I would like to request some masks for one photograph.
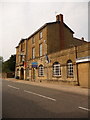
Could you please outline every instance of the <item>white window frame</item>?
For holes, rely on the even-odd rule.
[[[42,56],[42,44],[40,44],[39,47],[39,56]]]
[[[61,70],[60,63],[56,64],[55,62],[53,65],[53,76],[60,77],[61,75]]]
[[[38,70],[39,74],[39,77],[44,76],[44,66],[43,65],[39,65],[39,72]]]
[[[19,54],[19,64],[21,61],[21,56]]]
[[[23,57],[24,56],[20,55],[21,60],[19,61],[22,62],[23,62]]]
[[[35,57],[35,47],[33,47],[32,50],[32,59],[36,58]]]
[[[35,37],[32,37],[32,44],[36,43],[35,42]]]
[[[67,76],[69,77],[73,77],[74,72],[73,71],[73,65],[71,60],[69,61],[67,61]]]
[[[40,38],[41,40],[43,36],[41,31],[39,34]]]

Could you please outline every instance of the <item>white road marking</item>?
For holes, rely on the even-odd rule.
[[[15,89],[19,89],[19,88],[9,85],[8,86]]]
[[[90,109],[89,109],[82,107],[78,107],[78,108],[83,110],[90,111]]]
[[[52,98],[39,94],[29,91],[24,90],[24,92],[25,92],[36,95],[50,100],[55,101],[57,100]]]

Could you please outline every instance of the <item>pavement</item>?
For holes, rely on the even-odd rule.
[[[60,84],[56,83],[50,82],[52,83],[48,82],[35,82],[23,80],[19,80],[14,78],[4,78],[4,79],[9,81],[21,83],[28,84],[32,85],[37,86],[45,87],[55,89],[66,92],[76,93],[77,94],[90,96],[90,89],[86,88],[82,88],[81,86],[77,86],[69,85],[62,84],[58,83]]]

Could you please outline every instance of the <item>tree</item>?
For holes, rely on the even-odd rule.
[[[0,62],[3,62],[3,58],[4,57],[0,56]]]
[[[15,68],[16,60],[16,55],[11,55],[11,56],[7,61],[3,62],[2,67],[2,72],[15,72]]]
[[[2,72],[2,68],[3,58],[4,57],[0,56],[0,74]]]

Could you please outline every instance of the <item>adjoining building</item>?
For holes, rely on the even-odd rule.
[[[90,43],[85,41],[83,37],[80,39],[73,37],[74,32],[64,23],[63,16],[62,14],[56,16],[56,21],[54,22],[50,22],[45,24],[36,31],[30,36],[26,39],[22,39],[19,44],[16,48],[16,76],[19,76],[20,79],[28,80],[33,81],[51,81],[55,82],[55,81],[72,84],[73,85],[80,85],[84,87],[90,87],[89,81],[90,59],[89,55],[90,49]]]

